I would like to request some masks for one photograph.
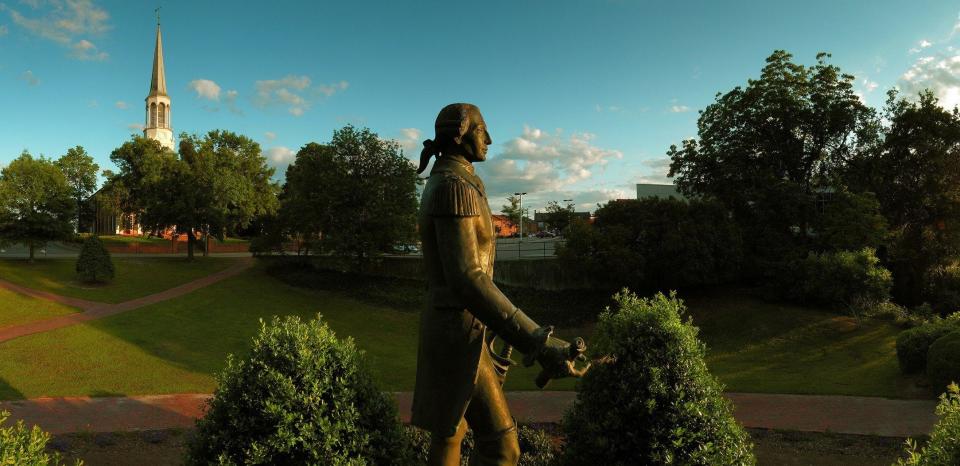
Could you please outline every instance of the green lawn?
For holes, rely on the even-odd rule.
[[[348,298],[340,293],[291,287],[266,274],[262,264],[235,277],[175,299],[94,322],[0,343],[0,399],[77,395],[125,395],[212,391],[215,385],[213,375],[223,367],[227,353],[243,354],[258,328],[257,318],[291,314],[310,319],[319,312],[342,339],[350,335],[367,354],[370,365],[385,390],[400,391],[413,389],[416,359],[418,313]],[[885,322],[871,322],[859,327],[847,318],[815,310],[770,304],[730,293],[689,299],[694,322],[702,327],[701,337],[710,345],[709,367],[732,391],[830,394],[899,397],[925,397],[897,372],[894,343],[898,329]],[[507,379],[507,390],[532,390],[537,368],[513,368]],[[573,380],[553,381],[550,389],[573,389]],[[567,329],[560,336],[589,335],[589,328]]]
[[[729,391],[774,393],[851,395],[899,398],[930,397],[928,391],[916,387],[913,379],[902,376],[898,369],[895,346],[896,338],[901,329],[885,321],[868,320],[859,325],[853,318],[814,309],[765,302],[740,295],[726,293],[712,296],[691,298],[687,302],[694,324],[701,328],[700,338],[708,344],[708,365],[712,373],[718,376]]]
[[[124,257],[112,259],[115,266],[115,279],[111,284],[94,286],[82,284],[76,280],[75,259],[39,259],[33,263],[18,259],[0,260],[0,278],[23,286],[63,295],[95,301],[111,303],[123,302],[171,288],[226,268],[238,260],[230,258],[198,257],[192,262],[184,258]]]
[[[0,289],[0,328],[32,322],[77,312],[74,308],[49,301],[23,295],[4,289]]]

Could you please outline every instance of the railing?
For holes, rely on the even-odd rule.
[[[549,239],[545,240],[540,239],[528,238],[521,241],[512,239],[506,240],[502,239],[497,241],[497,260],[520,260],[535,259],[552,258],[556,257],[556,250],[560,245],[565,244],[564,240]]]

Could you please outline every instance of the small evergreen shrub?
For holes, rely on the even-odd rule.
[[[543,431],[526,426],[520,426],[518,430],[518,436],[521,454],[519,459],[518,466],[548,466],[552,465],[559,452],[559,447],[555,445],[549,435]],[[410,464],[415,465],[427,464],[431,434],[426,431],[408,425],[405,429],[408,441],[413,451]],[[469,459],[474,447],[473,432],[468,430],[461,445],[461,466],[469,465]]]
[[[907,374],[922,372],[927,368],[928,351],[935,341],[960,328],[960,324],[950,320],[938,318],[913,328],[905,330],[898,335],[896,343],[896,348],[899,367],[902,373]]]
[[[753,465],[755,461],[747,434],[734,419],[730,402],[723,397],[721,384],[708,371],[705,361],[705,346],[697,338],[698,328],[680,319],[686,308],[673,292],[669,298],[659,293],[651,298],[639,298],[626,289],[613,297],[619,309],[606,311],[599,317],[592,353],[610,357],[607,362],[594,365],[582,379],[575,403],[565,415],[563,430],[567,440],[560,463],[568,465],[600,464],[604,466],[650,464],[721,465]]]
[[[75,269],[81,282],[90,284],[97,283],[105,283],[111,281],[114,277],[114,267],[109,253],[98,236],[92,235],[85,240],[81,249],[76,265]]]
[[[953,382],[960,382],[960,330],[956,330],[936,340],[930,345],[927,357],[926,373],[934,388],[938,391]]]
[[[788,267],[788,271],[783,278],[787,281],[779,285],[786,293],[788,299],[802,303],[847,308],[858,302],[883,302],[888,300],[893,281],[891,273],[880,265],[873,249],[865,248],[857,251],[844,251],[817,253],[810,253],[807,257]]]
[[[197,422],[197,434],[188,447],[186,464],[293,464],[360,465],[402,464],[407,461],[410,450],[391,397],[378,389],[352,339],[338,340],[332,331],[318,319],[304,322],[295,317],[274,318],[269,326],[261,322],[261,329],[248,356],[242,359],[229,355],[226,367],[218,376],[218,387],[208,405],[207,415]]]
[[[61,464],[61,456],[57,453],[49,454],[45,452],[46,445],[50,439],[50,435],[36,426],[29,430],[25,426],[22,420],[10,427],[2,427],[2,425],[10,416],[10,412],[2,411],[0,415],[0,465],[33,466],[57,466]],[[79,459],[75,464],[79,466],[83,464]]]
[[[960,464],[960,388],[955,384],[951,384],[946,392],[940,396],[940,401],[936,409],[936,413],[939,419],[932,432],[929,440],[923,448],[919,451],[915,441],[907,440],[906,459],[899,459],[897,465],[902,466],[955,466]]]
[[[928,300],[932,305],[933,310],[940,313],[954,312],[960,310],[960,266],[953,265],[948,267],[941,267],[934,270],[928,274],[927,282],[924,291],[924,298]]]

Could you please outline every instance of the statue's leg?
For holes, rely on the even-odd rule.
[[[467,424],[462,418],[454,435],[449,437],[444,437],[434,434],[431,435],[431,442],[428,457],[427,466],[459,466],[461,463],[461,444],[467,430]]]
[[[520,455],[516,424],[510,413],[502,387],[489,355],[484,350],[481,357],[476,388],[465,415],[466,420],[474,434],[475,447],[470,460],[470,466],[516,466]]]

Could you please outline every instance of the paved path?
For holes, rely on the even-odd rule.
[[[48,331],[121,313],[178,297],[236,275],[252,266],[253,262],[252,258],[244,258],[228,268],[163,291],[117,304],[101,303],[63,296],[43,291],[23,287],[0,279],[0,287],[22,294],[52,301],[79,308],[82,312],[24,324],[0,328],[0,342],[6,341],[27,335]]]
[[[897,400],[861,397],[762,394],[727,393],[735,405],[735,416],[745,427],[897,437],[928,435],[937,419],[933,412],[936,402],[931,400]],[[0,410],[11,411],[12,423],[21,418],[28,426],[37,425],[54,434],[70,432],[109,432],[193,427],[195,419],[203,415],[205,401],[211,396],[206,394],[179,394],[131,397],[91,398],[86,397],[52,398],[0,402]],[[558,422],[576,394],[572,392],[542,391],[507,392],[511,411],[520,422]],[[412,396],[410,392],[395,393],[402,420],[408,423]]]

